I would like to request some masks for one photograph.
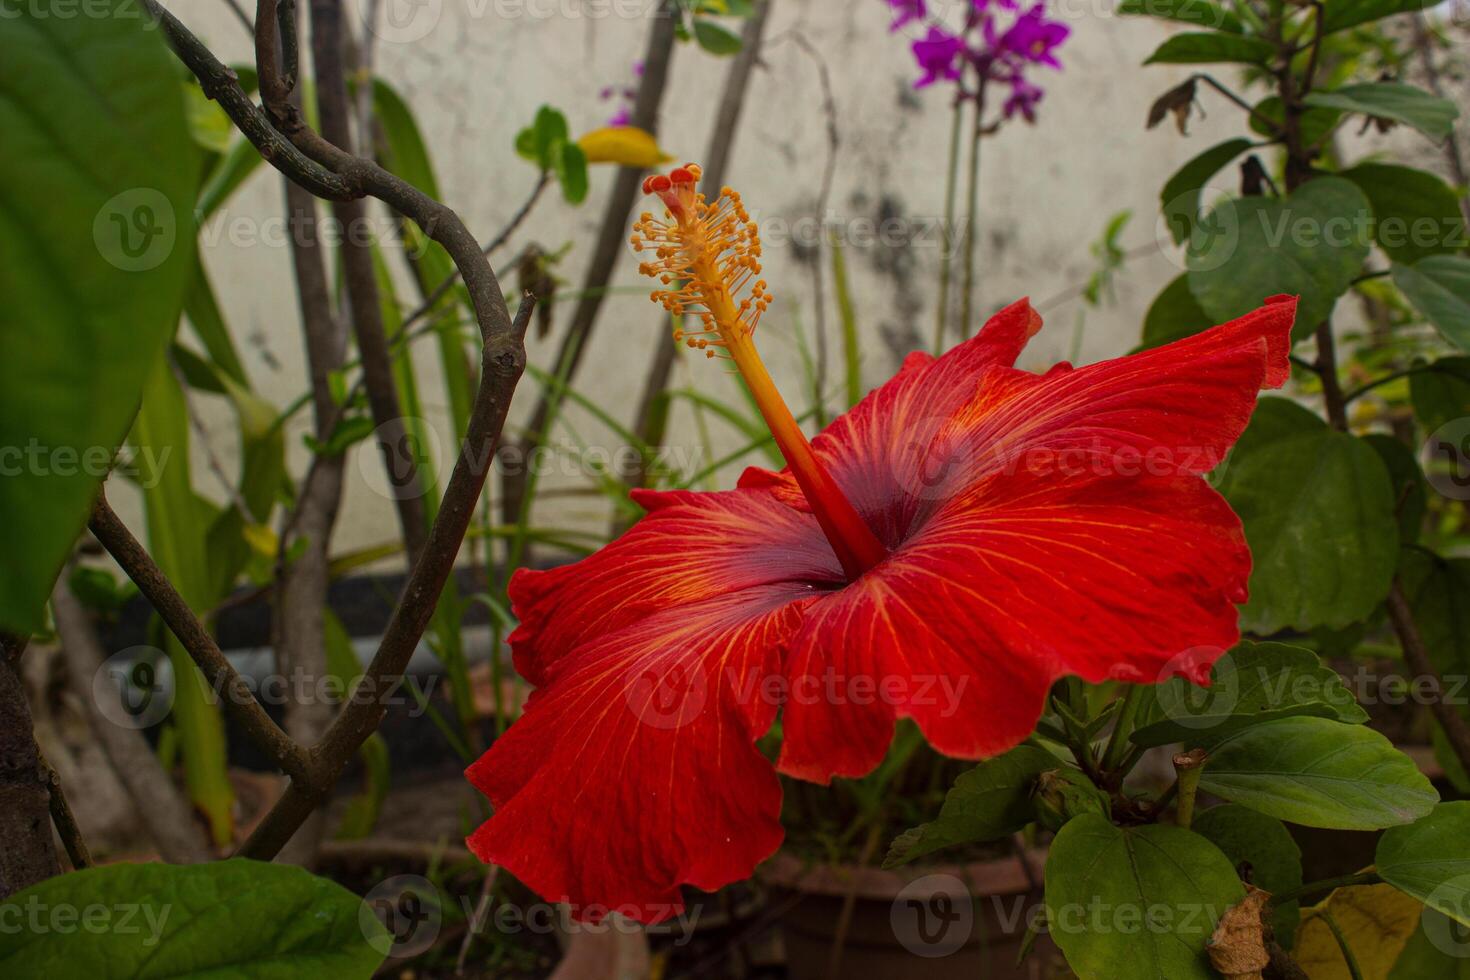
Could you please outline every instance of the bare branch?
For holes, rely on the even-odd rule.
[[[214,689],[220,692],[226,711],[276,763],[283,771],[294,778],[308,773],[309,764],[306,753],[281,730],[258,703],[248,685],[222,653],[214,640],[151,557],[109,506],[104,495],[99,493],[89,524],[90,529],[152,605]]]
[[[0,900],[59,873],[60,867],[54,847],[49,810],[50,799],[33,731],[32,719],[24,686],[14,661],[8,657],[0,665]],[[15,640],[7,640],[4,645],[12,649],[22,644]]]
[[[1390,618],[1403,650],[1406,663],[1419,678],[1431,679],[1437,696],[1430,703],[1431,711],[1443,730],[1450,745],[1462,767],[1470,772],[1470,725],[1457,707],[1442,696],[1445,689],[1443,680],[1436,670],[1425,647],[1411,608],[1399,582],[1395,579],[1386,602]]]

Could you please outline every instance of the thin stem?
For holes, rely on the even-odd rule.
[[[1387,601],[1387,606],[1393,626],[1402,646],[1405,661],[1418,678],[1431,680],[1434,691],[1442,694],[1445,688],[1443,680],[1433,665],[1420,633],[1410,604],[1402,589],[1400,582],[1396,579],[1391,586]],[[1455,706],[1440,695],[1430,702],[1431,711],[1443,730],[1450,745],[1462,767],[1470,771],[1470,724]]]
[[[47,784],[50,797],[50,813],[58,835],[62,842],[73,868],[78,870],[94,866],[94,862],[77,821],[63,790],[60,779],[54,768],[41,756],[39,762]]]
[[[1129,741],[1141,702],[1143,685],[1129,684],[1124,693],[1117,719],[1102,757],[1101,765],[1104,772],[1110,772],[1120,767],[1130,748]]]
[[[967,338],[972,332],[975,268],[977,254],[978,224],[979,213],[978,192],[980,175],[981,143],[983,135],[982,120],[984,108],[985,82],[982,77],[975,96],[971,140],[970,165],[967,188],[967,212],[964,262],[965,266],[961,298],[960,335]]]
[[[1383,882],[1381,876],[1376,871],[1364,871],[1357,873],[1306,883],[1296,888],[1283,891],[1272,896],[1271,905],[1278,906],[1300,900],[1306,896],[1332,891],[1338,888],[1377,884]]]
[[[1330,911],[1323,909],[1319,914],[1326,923],[1334,938],[1338,944],[1352,980],[1363,980],[1363,973],[1343,932]]]
[[[952,111],[952,121],[945,195],[945,214],[941,237],[942,244],[939,292],[933,353],[937,356],[943,352],[949,309],[949,296],[953,259],[949,245],[949,236],[953,228],[956,204],[955,195],[957,188],[964,102],[956,99]]]
[[[1334,338],[1330,317],[1317,327],[1316,334],[1318,349],[1317,366],[1322,385],[1324,402],[1329,422],[1335,429],[1346,432],[1348,428],[1347,405],[1338,376]]]

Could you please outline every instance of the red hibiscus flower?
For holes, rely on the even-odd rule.
[[[654,294],[670,311],[700,318],[702,329],[675,337],[735,362],[790,465],[780,473],[752,470],[726,492],[634,492],[648,515],[619,539],[576,565],[515,574],[510,595],[521,624],[511,637],[517,670],[537,688],[520,719],[467,773],[496,811],[467,843],[484,860],[502,865],[547,899],[571,902],[576,916],[595,919],[612,910],[648,923],[678,912],[683,883],[711,890],[749,875],[782,841],[778,772],[816,782],[867,773],[884,757],[897,717],[911,717],[939,752],[973,760],[1003,752],[1029,736],[1056,678],[1153,682],[1179,672],[1203,682],[1215,658],[1238,639],[1236,603],[1245,600],[1250,558],[1238,518],[1204,479],[1246,427],[1258,390],[1285,382],[1295,300],[1279,296],[1247,316],[1170,345],[1077,369],[1063,363],[1038,376],[1012,366],[1042,321],[1024,299],[1001,311],[974,337],[939,358],[912,354],[894,377],[808,443],[762,367],[751,337],[769,298],[759,275],[759,239],[736,193],[725,189],[712,205],[694,191],[699,169],[690,165],[645,183],[667,206],[667,222],[644,213],[633,240],[647,272],[671,287]],[[780,711],[782,746],[774,767],[754,746]]]

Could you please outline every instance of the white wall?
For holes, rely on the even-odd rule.
[[[1158,21],[1113,16],[1111,0],[1067,0],[1060,14],[1074,30],[1060,54],[1065,71],[1037,71],[1048,92],[1037,126],[1011,125],[985,146],[981,190],[984,234],[980,307],[986,311],[1025,294],[1040,304],[1083,283],[1094,267],[1089,248],[1110,216],[1127,208],[1135,213],[1122,241],[1131,248],[1155,243],[1158,187],[1184,160],[1240,130],[1239,111],[1206,93],[1207,114],[1184,139],[1169,124],[1145,132],[1143,119],[1153,97],[1185,78],[1186,68],[1138,65],[1170,31]],[[832,74],[842,146],[830,206],[845,229],[858,219],[894,213],[921,228],[942,214],[950,114],[941,87],[915,92],[907,39],[887,33],[888,12],[881,0],[776,0],[762,69],[755,76],[728,176],[763,222],[807,216],[814,205],[827,149],[815,64],[790,38],[799,31],[820,51]],[[409,98],[431,143],[445,197],[482,239],[493,235],[519,206],[535,175],[512,151],[512,137],[543,102],[564,108],[578,132],[600,124],[609,110],[595,99],[602,85],[622,83],[645,43],[646,19],[588,18],[578,0],[423,0],[422,13],[442,15],[416,44],[379,43],[379,70]],[[287,250],[280,245],[232,244],[226,234],[205,258],[257,385],[278,405],[304,391],[305,377]],[[873,386],[891,373],[903,351],[931,337],[939,250],[929,245],[904,251],[849,243],[847,256],[865,352],[864,383]],[[1127,264],[1112,308],[1086,311],[1075,301],[1044,308],[1049,323],[1022,358],[1022,367],[1042,368],[1076,350],[1080,362],[1122,354],[1135,343],[1146,305],[1179,269],[1177,253],[1151,248]],[[615,284],[639,288],[608,300],[577,385],[584,393],[626,419],[632,414],[652,345],[669,342],[629,254],[616,271]],[[662,143],[681,159],[699,159],[726,64],[687,44],[679,47],[661,125]],[[768,243],[766,275],[778,300],[762,327],[765,356],[796,403],[800,365],[789,334],[789,301],[798,305],[807,331],[813,324],[808,271],[794,262],[793,249]],[[589,200],[577,209],[548,194],[514,243],[575,244],[563,272],[576,284],[590,250],[612,171],[597,167]],[[375,450],[359,448],[338,536],[339,549],[366,545],[393,537],[393,511],[362,475],[377,466]],[[174,8],[227,59],[246,60],[251,55],[246,33],[220,0],[197,0]],[[247,223],[282,213],[280,178],[264,170],[232,203],[224,220]],[[538,510],[537,522],[605,526],[602,504],[558,497]],[[718,364],[690,358],[680,365],[679,380],[733,399],[736,391]],[[443,398],[431,341],[418,354],[426,402],[444,429]],[[223,407],[201,403],[220,452],[231,452],[230,417]],[[572,416],[583,438],[613,448],[616,441],[582,412]],[[555,338],[531,344],[531,362],[549,365]],[[527,379],[512,414],[524,419],[537,388]],[[197,462],[195,482],[213,496],[215,479]],[[694,429],[682,415],[674,439],[693,445]],[[528,17],[523,2],[540,11],[563,11],[548,17]],[[296,472],[306,460],[295,427]],[[721,446],[738,442],[713,422]],[[384,0],[390,9],[409,10],[409,0]]]

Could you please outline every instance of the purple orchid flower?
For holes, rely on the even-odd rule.
[[[913,42],[911,47],[918,65],[926,73],[913,84],[916,89],[926,87],[941,79],[957,81],[960,77],[959,57],[966,49],[963,39],[932,25],[924,38]]]
[[[886,0],[895,17],[889,28],[890,33],[896,32],[909,23],[922,20],[927,17],[927,9],[926,0]]]

